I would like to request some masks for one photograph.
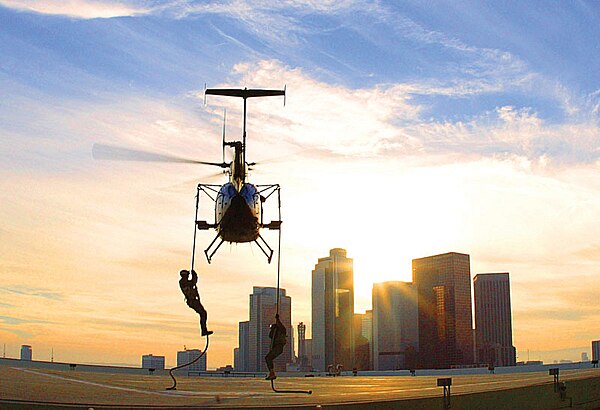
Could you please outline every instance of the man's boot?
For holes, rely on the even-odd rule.
[[[273,369],[271,369],[268,376],[264,379],[267,380],[273,380],[277,378],[277,377]]]

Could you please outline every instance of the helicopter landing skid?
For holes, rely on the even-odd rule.
[[[271,262],[274,251],[271,248],[261,235],[259,234],[258,238],[254,241],[262,252],[267,256],[268,263],[270,264]],[[263,246],[267,248],[268,252],[263,247]],[[258,242],[260,238],[261,242]],[[261,244],[262,241],[262,246]]]
[[[265,228],[271,230],[279,230],[279,248],[281,244],[281,209],[280,184],[270,184],[268,185],[257,185],[257,187],[261,196],[261,201],[265,202],[272,194],[277,193],[278,209],[278,220],[274,220],[267,224],[263,223],[263,214],[261,211],[261,220],[260,224],[261,228]],[[270,265],[274,251],[268,244],[263,237],[259,234],[258,238],[255,241],[258,246],[268,259]],[[259,241],[260,240],[264,246],[268,249],[268,253],[264,248]]]
[[[224,241],[225,240],[221,239],[219,234],[218,233],[210,244],[204,251],[206,257],[209,264],[211,263],[212,258],[217,251],[223,243]],[[210,250],[218,239],[220,239],[220,241],[218,244],[210,254],[209,256],[209,252]]]

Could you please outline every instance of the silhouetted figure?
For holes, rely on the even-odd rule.
[[[190,272],[186,270],[180,271],[181,278],[179,282],[180,287],[185,297],[186,304],[200,315],[200,324],[202,332],[202,336],[208,336],[214,332],[207,330],[206,321],[207,323],[207,313],[200,301],[199,294],[196,285],[198,278],[196,273],[193,269],[191,272],[191,280],[189,277]]]
[[[266,380],[273,380],[277,377],[274,371],[274,365],[273,360],[277,357],[283,352],[283,348],[287,342],[286,334],[287,332],[285,327],[279,318],[279,314],[275,314],[276,322],[271,325],[269,336],[271,340],[271,348],[265,358],[266,363],[269,370],[269,374],[266,378]]]

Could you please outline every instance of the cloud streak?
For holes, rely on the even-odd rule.
[[[64,299],[64,296],[61,292],[51,291],[47,289],[41,288],[30,287],[25,285],[16,285],[18,286],[6,287],[0,287],[0,293],[14,294],[24,296],[30,296],[53,300],[54,301],[59,301]]]
[[[263,60],[255,63],[238,64],[233,71],[234,77],[231,83],[221,84],[226,87],[236,83],[279,87],[286,82],[290,93],[287,107],[282,111],[270,103],[256,104],[250,122],[257,135],[277,135],[297,145],[321,148],[348,155],[413,156],[427,154],[462,155],[472,158],[522,158],[541,169],[548,167],[581,164],[595,164],[600,158],[600,127],[594,121],[580,122],[575,121],[559,124],[547,123],[528,107],[503,106],[480,114],[467,121],[447,121],[425,120],[423,106],[414,101],[414,95],[421,92],[422,86],[409,83],[402,83],[355,90],[339,86],[333,86],[317,81],[300,69],[287,67],[279,62]],[[429,89],[430,93],[444,93],[444,90]]]
[[[0,5],[18,10],[53,15],[61,15],[76,18],[86,19],[101,18],[108,18],[128,16],[133,16],[150,13],[151,8],[139,7],[122,1],[88,0],[65,0],[58,2],[53,1],[21,0],[0,0]]]

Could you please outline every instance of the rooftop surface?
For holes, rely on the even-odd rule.
[[[173,384],[168,375],[142,375],[102,373],[23,368],[3,365],[0,369],[0,407],[31,406],[36,403],[51,403],[99,408],[104,406],[177,407],[250,407],[263,408],[269,406],[309,407],[347,404],[362,405],[393,401],[400,406],[402,402],[415,404],[414,399],[421,399],[422,408],[441,404],[443,389],[437,386],[437,376],[382,376],[302,377],[281,377],[275,381],[276,389],[312,390],[313,394],[284,394],[273,392],[269,382],[258,378],[206,377],[178,376],[177,390],[171,391],[165,389]],[[476,393],[503,391],[530,386],[552,391],[552,377],[546,372],[529,373],[464,375],[452,376],[452,397]],[[561,371],[561,381],[573,382],[585,380],[592,381],[600,387],[600,368]]]

